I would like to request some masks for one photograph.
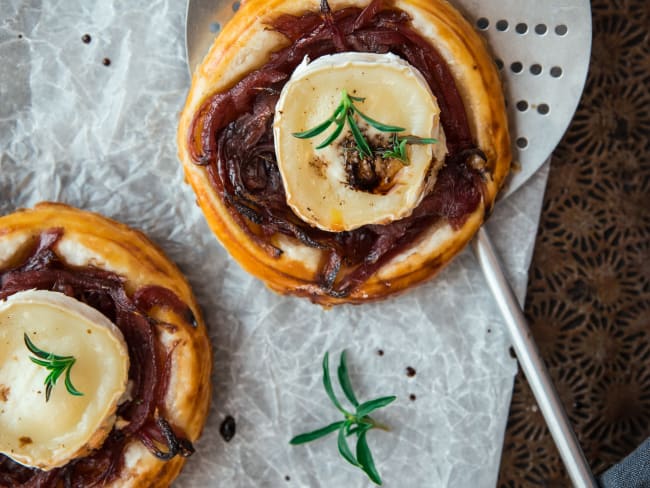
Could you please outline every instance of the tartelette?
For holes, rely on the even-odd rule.
[[[219,35],[195,74],[178,129],[179,157],[211,228],[233,257],[247,270],[281,293],[305,296],[320,304],[358,303],[390,296],[433,276],[465,246],[489,214],[510,167],[511,153],[504,102],[497,70],[484,42],[457,10],[443,0],[406,0],[384,1],[249,0]]]
[[[205,327],[189,285],[176,266],[141,233],[102,216],[60,204],[47,203],[0,217],[0,486],[72,486],[167,486],[178,475],[202,429],[206,418],[210,394],[211,351]]]

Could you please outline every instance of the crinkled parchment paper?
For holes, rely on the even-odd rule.
[[[399,400],[375,416],[392,427],[392,432],[371,431],[368,439],[386,487],[489,487],[495,484],[516,364],[508,352],[509,340],[473,255],[468,249],[434,280],[398,298],[381,303],[326,311],[305,301],[275,295],[233,262],[210,233],[190,188],[184,184],[175,146],[175,125],[189,85],[183,43],[185,1],[181,0],[66,1],[1,0],[0,35],[0,212],[4,213],[45,200],[59,201],[105,214],[147,232],[187,274],[205,314],[214,350],[213,403],[204,434],[176,485],[181,486],[261,487],[266,486],[354,487],[370,485],[361,472],[341,461],[333,437],[306,446],[289,447],[290,437],[339,418],[321,388],[320,361],[328,349],[337,362],[340,350],[347,348],[352,378],[361,400],[395,393]],[[516,289],[523,296],[546,175],[544,170],[516,194],[500,203],[488,225]],[[219,425],[228,413],[236,418],[237,433],[228,444],[219,435]],[[86,32],[93,38],[88,45],[80,40]],[[414,378],[406,375],[408,365],[416,370]]]

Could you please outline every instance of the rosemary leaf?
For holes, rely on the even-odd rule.
[[[371,118],[363,113],[357,108],[354,106],[351,108],[361,117],[373,127],[378,130],[384,132],[391,132],[393,133],[405,131],[405,129],[400,127],[384,124]]]
[[[48,375],[46,378],[45,383],[48,383],[55,384],[57,380],[60,375],[60,371],[58,370],[52,370]]]
[[[31,357],[30,358],[30,359],[33,363],[43,367],[46,367],[50,365],[50,363],[46,361]]]
[[[406,150],[406,145],[407,141],[408,140],[404,139],[399,143],[399,149],[400,159],[406,164],[410,164],[410,162],[408,158]]]
[[[368,446],[366,436],[367,432],[363,431],[359,436],[356,447],[358,463],[371,480],[378,485],[382,485],[382,480],[375,466],[371,452]]]
[[[317,146],[316,145],[316,149],[321,149],[327,146],[333,142],[341,133],[344,127],[345,123],[344,121],[339,122],[341,123],[337,123],[337,127],[322,143]]]
[[[64,368],[68,366],[75,359],[72,357],[68,357],[62,360],[60,359],[54,359],[50,361],[45,361],[47,362],[49,367],[56,369]]]
[[[51,354],[44,351],[36,347],[30,339],[28,335],[24,333],[24,340],[27,348],[31,352],[38,357],[45,360],[52,359]]]
[[[355,415],[359,418],[364,417],[369,414],[373,411],[386,406],[391,403],[396,399],[396,396],[388,396],[379,398],[365,402],[358,406]]]
[[[327,120],[311,129],[307,130],[303,132],[295,133],[292,134],[295,138],[306,139],[314,137],[322,133],[335,121],[333,117],[327,119]]]
[[[344,121],[345,113],[346,109],[344,105],[340,104],[334,112],[332,116],[332,120],[339,124]]]
[[[349,377],[345,353],[345,351],[343,351],[340,356],[340,361],[339,366],[337,371],[339,382],[344,393],[346,397],[350,402],[353,406],[358,407],[359,403],[353,391]]]
[[[327,394],[330,399],[336,408],[340,411],[345,415],[351,415],[342,406],[336,397],[334,393],[331,381],[329,370],[329,353],[326,353],[323,362],[323,384]]]
[[[434,138],[422,138],[415,136],[406,136],[401,140],[405,140],[408,144],[419,144],[421,145],[434,144],[439,142],[439,140]]]
[[[341,102],[341,104],[334,110],[334,114],[332,116],[337,124],[341,124],[341,123],[345,124],[345,117],[347,116],[348,112],[350,109],[347,104]]]
[[[306,433],[296,436],[290,440],[290,445],[297,445],[312,441],[318,439],[327,435],[330,433],[340,429],[346,422],[344,421],[339,421],[322,428]]]
[[[338,437],[338,448],[339,452],[343,458],[351,464],[356,467],[360,467],[360,465],[355,458],[347,443],[345,431],[347,430],[345,424],[340,427]]]
[[[74,396],[82,396],[84,395],[73,386],[70,378],[70,374],[72,365],[76,362],[76,359],[73,359],[69,366],[66,370],[65,379],[65,385],[68,392],[69,393]]]
[[[372,157],[372,151],[368,143],[365,139],[359,128],[349,112],[347,116],[348,125],[349,125],[356,143],[359,149],[360,154],[365,157]]]

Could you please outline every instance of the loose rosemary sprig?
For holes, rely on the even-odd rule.
[[[50,372],[45,380],[46,390],[46,402],[49,400],[52,390],[60,376],[65,372],[65,387],[70,394],[76,396],[83,396],[83,393],[79,392],[72,384],[70,377],[70,370],[77,360],[72,356],[60,356],[50,353],[44,351],[35,346],[26,333],[24,333],[24,340],[26,347],[36,356],[28,358],[34,363],[45,368]]]
[[[370,413],[391,403],[395,400],[395,396],[382,397],[362,403],[358,401],[350,383],[345,355],[345,350],[340,355],[340,361],[337,373],[339,382],[342,390],[348,400],[355,408],[354,414],[343,407],[334,393],[329,372],[329,353],[326,353],[323,362],[323,385],[328,396],[334,405],[344,416],[344,420],[332,423],[324,427],[295,437],[290,440],[290,444],[297,445],[316,440],[338,430],[338,449],[341,456],[352,465],[363,470],[372,481],[378,485],[383,483],[375,466],[373,458],[367,442],[366,435],[368,431],[374,428],[388,430],[388,428],[369,417]],[[356,456],[352,453],[346,438],[355,434],[357,438],[356,449]]]
[[[385,124],[373,119],[362,112],[355,106],[354,102],[364,102],[365,98],[348,95],[347,90],[343,89],[341,95],[341,101],[331,116],[323,122],[308,130],[291,134],[295,137],[302,139],[307,139],[315,137],[326,131],[332,124],[336,124],[336,128],[315,149],[321,149],[332,143],[342,132],[347,121],[356,144],[356,149],[361,157],[373,158],[373,151],[360,129],[354,117],[355,113],[371,126],[381,132],[393,133],[393,148],[379,153],[382,157],[399,159],[405,164],[409,164],[406,148],[406,144],[436,144],[438,139],[409,136],[397,139],[397,133],[406,130],[401,127]]]

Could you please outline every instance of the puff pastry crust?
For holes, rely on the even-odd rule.
[[[205,326],[197,304],[188,283],[178,268],[143,233],[97,214],[79,210],[63,204],[42,202],[31,209],[24,209],[0,218],[0,268],[10,267],[44,230],[61,227],[65,231],[54,248],[60,259],[67,265],[74,267],[90,266],[117,273],[125,279],[125,290],[130,294],[144,285],[156,285],[169,289],[191,308],[197,324],[196,328],[174,312],[155,307],[149,311],[149,316],[175,326],[166,329],[161,339],[165,349],[172,353],[172,365],[165,403],[167,421],[182,429],[192,443],[201,435],[208,411],[210,396],[211,349]],[[125,448],[123,465],[117,478],[107,486],[126,487],[167,486],[178,476],[186,459],[178,455],[168,461],[160,461],[135,438]]]
[[[321,252],[284,236],[273,243],[284,251],[280,258],[269,257],[234,221],[224,203],[211,185],[205,167],[195,164],[191,158],[188,143],[193,117],[207,97],[230,88],[247,74],[265,64],[272,52],[287,46],[288,42],[284,36],[267,28],[269,20],[281,14],[301,15],[306,12],[319,10],[319,0],[248,0],[216,39],[208,53],[193,75],[191,88],[181,117],[177,136],[180,159],[183,165],[186,179],[191,185],[210,226],[221,242],[242,267],[262,280],[272,289],[280,293],[304,296],[326,306],[342,303],[360,303],[398,293],[432,277],[466,245],[489,214],[497,194],[510,168],[511,150],[504,100],[498,73],[484,41],[458,11],[444,0],[397,0],[385,3],[407,12],[412,19],[412,27],[433,45],[449,66],[464,104],[472,134],[478,147],[485,153],[488,169],[482,202],[460,228],[453,229],[447,224],[436,225],[424,232],[415,244],[395,257],[346,298],[329,297],[316,283],[317,264],[322,258]],[[365,7],[369,0],[329,0],[333,11],[350,6]]]

